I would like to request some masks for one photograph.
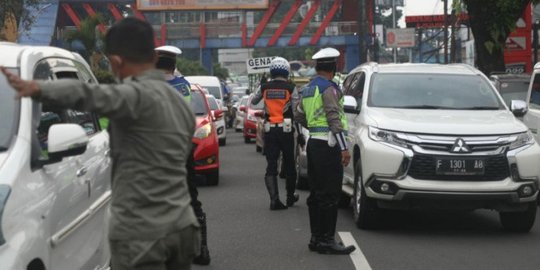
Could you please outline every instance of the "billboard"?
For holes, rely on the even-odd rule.
[[[232,10],[245,9],[249,10],[254,9],[267,9],[269,4],[269,0],[137,0],[137,9],[144,11],[151,11],[174,10]]]
[[[416,42],[415,33],[415,28],[404,28],[402,29],[398,28],[392,29],[388,28],[386,34],[386,47],[390,48],[409,47],[414,47]]]

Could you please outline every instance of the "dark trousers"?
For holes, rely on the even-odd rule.
[[[199,217],[204,215],[204,213],[202,209],[202,205],[200,201],[198,201],[198,192],[195,181],[195,174],[194,165],[195,167],[194,158],[194,150],[196,146],[194,145],[186,165],[188,174],[187,176],[187,180],[189,191],[191,198],[191,205],[194,211],[196,216]]]
[[[330,147],[327,141],[315,139],[309,139],[307,147],[308,170],[310,190],[310,194],[307,200],[309,211],[311,232],[314,237],[334,237],[336,227],[339,195],[341,191],[343,175],[343,168],[341,162],[341,153],[338,146]]]
[[[287,192],[291,194],[294,193],[296,183],[296,175],[297,177],[294,155],[295,151],[294,146],[294,132],[284,133],[282,127],[272,127],[269,132],[264,133],[264,148],[267,164],[266,172],[265,176],[278,176],[278,162],[280,151],[282,154],[282,160],[283,164],[282,168],[284,168],[287,181],[286,188],[287,186]]]

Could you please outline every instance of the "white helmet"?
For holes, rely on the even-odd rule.
[[[169,45],[164,45],[166,46],[162,46],[155,48],[155,52],[162,53],[177,56],[183,53],[182,52],[178,47]]]
[[[290,66],[289,62],[285,59],[281,57],[275,57],[271,62],[269,67],[270,71],[271,77],[275,77],[279,76],[287,78],[289,76],[290,70]]]
[[[340,52],[337,50],[333,48],[327,47],[329,48],[324,48],[320,50],[312,56],[313,61],[314,60],[318,60],[318,61],[323,59],[332,58],[334,59],[340,56]]]

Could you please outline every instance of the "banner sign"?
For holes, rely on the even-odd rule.
[[[263,9],[267,9],[269,4],[269,0],[137,0],[137,9],[144,11],[181,10],[244,10]]]

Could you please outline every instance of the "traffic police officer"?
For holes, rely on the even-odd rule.
[[[265,119],[264,150],[267,161],[267,165],[265,177],[265,183],[270,196],[270,210],[281,210],[294,205],[294,203],[298,201],[299,197],[295,192],[296,180],[296,172],[294,156],[294,147],[293,110],[291,97],[296,86],[287,80],[290,72],[290,66],[287,60],[281,57],[276,57],[271,62],[269,67],[270,71],[271,80],[261,85],[260,89],[252,100],[252,104],[257,104],[264,98],[265,110]],[[279,199],[277,179],[278,172],[277,163],[281,151],[286,172],[286,188],[287,192],[286,207]]]
[[[183,76],[174,74],[179,72],[176,69],[176,59],[182,52],[180,49],[174,46],[167,45],[155,48],[158,58],[156,65],[157,69],[163,70],[167,82],[173,86],[183,97],[189,105],[191,101],[191,85]],[[208,265],[210,262],[210,257],[207,242],[207,237],[206,214],[202,209],[202,205],[200,201],[198,201],[198,191],[196,187],[194,165],[193,153],[194,145],[186,165],[188,172],[187,180],[189,191],[191,198],[191,205],[201,226],[201,246],[200,255],[194,258],[193,263],[201,265]]]
[[[336,61],[340,53],[335,48],[323,48],[312,57],[316,62],[316,68],[317,74],[302,91],[302,98],[298,105],[295,118],[300,123],[309,129],[310,137],[307,147],[308,168],[310,195],[307,200],[309,211],[311,234],[311,239],[308,246],[310,250],[325,254],[349,254],[355,250],[355,246],[344,246],[341,242],[337,242],[334,237],[336,229],[338,202],[341,190],[343,174],[343,167],[348,165],[350,158],[345,138],[348,126],[343,109],[343,95],[338,85],[332,81],[336,71]]]

